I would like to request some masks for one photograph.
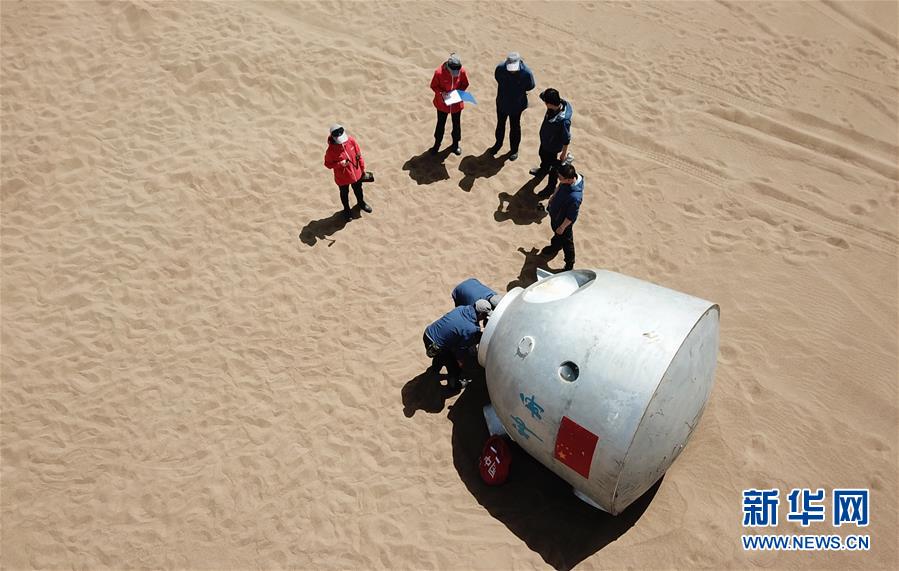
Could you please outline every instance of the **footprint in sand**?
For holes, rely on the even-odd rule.
[[[152,31],[154,21],[152,17],[146,9],[139,7],[129,2],[124,4],[124,7],[119,14],[114,26],[114,32],[116,37],[121,40],[127,42],[142,41],[149,36]]]

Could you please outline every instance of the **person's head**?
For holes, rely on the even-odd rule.
[[[510,72],[515,73],[520,70],[521,60],[520,54],[517,52],[510,52],[507,56],[505,63],[506,69]]]
[[[461,61],[459,57],[454,53],[452,53],[445,63],[445,67],[449,70],[452,76],[455,77],[459,75],[461,71],[462,67]]]
[[[565,184],[572,184],[576,181],[577,177],[577,173],[574,165],[570,164],[564,164],[559,167],[557,171],[560,183]]]
[[[562,101],[559,92],[553,88],[548,88],[539,95],[540,99],[545,103],[547,108],[550,109],[557,110],[561,108]]]
[[[492,312],[493,307],[490,302],[485,299],[480,299],[475,302],[475,309],[477,314],[477,318],[479,321],[488,318]]]
[[[493,294],[488,300],[493,310],[494,309],[499,305],[499,304],[503,297],[503,294]]]
[[[329,130],[331,139],[336,143],[340,144],[345,143],[348,139],[348,135],[347,135],[343,126],[339,124],[335,123],[330,126]]]

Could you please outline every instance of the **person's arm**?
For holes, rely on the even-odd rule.
[[[528,78],[528,86],[525,91],[529,91],[535,88],[536,86],[535,78],[533,74],[530,69],[527,70]]]
[[[361,148],[358,143],[358,141],[355,141],[356,153],[359,157],[358,161],[359,167],[364,173],[365,170],[365,162],[364,157],[362,154]]]
[[[568,206],[565,219],[562,222],[556,232],[560,235],[564,233],[564,231],[578,219],[580,203],[576,201],[572,201]]]
[[[329,150],[325,155],[324,162],[324,166],[329,169],[333,169],[344,162],[344,159],[340,158],[340,155],[336,155],[330,152],[330,147]]]
[[[562,163],[566,159],[569,145],[571,140],[570,123],[570,119],[562,121],[562,132],[564,145],[560,154],[560,160]]]
[[[500,83],[501,67],[502,66],[497,66],[495,69],[494,75],[495,79],[498,84]]]
[[[460,82],[457,88],[463,91],[467,91],[469,86],[469,81],[467,76],[467,72],[463,68],[460,73]]]
[[[439,76],[438,69],[434,74],[431,81],[430,88],[437,94],[443,94],[443,90],[441,85],[439,81]]]

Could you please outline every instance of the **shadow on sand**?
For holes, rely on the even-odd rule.
[[[502,486],[488,486],[481,480],[477,465],[482,448],[489,435],[481,408],[490,401],[483,376],[468,387],[450,408],[448,417],[453,423],[452,442],[454,464],[463,482],[478,502],[495,518],[501,522],[549,565],[558,570],[568,570],[617,539],[635,524],[649,505],[659,487],[661,480],[621,514],[614,516],[592,507],[575,497],[569,485],[515,444],[511,444],[513,457],[509,479]]]
[[[329,237],[342,229],[349,223],[345,219],[342,210],[338,210],[331,216],[317,220],[310,221],[300,232],[299,237],[301,241],[309,246],[314,246],[318,240],[327,240],[329,248],[336,241]]]
[[[409,172],[410,178],[420,185],[425,185],[444,180],[448,180],[450,177],[444,162],[450,153],[450,147],[434,155],[430,154],[429,149],[419,155],[411,157],[402,167],[402,170]]]
[[[442,381],[446,381],[447,375],[428,369],[407,382],[402,388],[401,393],[404,415],[409,419],[419,410],[429,413],[439,413],[444,409],[445,401],[460,391],[448,388]]]
[[[514,280],[509,282],[506,287],[506,292],[516,287],[526,288],[537,281],[536,270],[539,268],[547,269],[547,265],[553,256],[543,255],[538,247],[532,247],[529,251],[520,246],[518,250],[525,258],[519,276]]]
[[[463,158],[459,165],[459,169],[464,175],[458,186],[464,191],[469,193],[472,189],[476,178],[489,178],[497,174],[503,167],[510,153],[498,157],[491,155],[487,150],[479,156],[470,155]]]
[[[540,201],[541,197],[534,191],[541,179],[533,178],[526,183],[513,195],[502,191],[498,196],[499,203],[493,218],[498,222],[510,220],[519,225],[525,225],[535,223],[539,223],[548,215]]]

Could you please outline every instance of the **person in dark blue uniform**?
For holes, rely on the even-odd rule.
[[[466,351],[476,347],[480,339],[481,331],[479,322],[488,316],[491,310],[490,304],[485,300],[478,300],[475,304],[456,307],[426,328],[423,335],[423,341],[427,356],[432,358],[431,370],[438,373],[446,365],[448,376],[448,387],[453,388],[464,388],[470,381],[466,379],[460,379],[462,363]]]
[[[527,92],[535,88],[535,79],[533,74],[517,52],[510,52],[503,63],[496,66],[494,75],[497,83],[496,107],[497,113],[497,124],[495,132],[495,144],[488,150],[491,155],[496,154],[502,146],[505,134],[505,127],[508,119],[510,125],[509,133],[510,143],[510,153],[509,160],[514,161],[518,158],[519,146],[521,138],[520,119],[522,114],[528,106]]]
[[[550,245],[544,248],[540,253],[545,256],[556,256],[560,249],[564,251],[565,271],[573,269],[575,261],[575,250],[573,238],[573,226],[577,219],[583,196],[584,184],[584,177],[578,174],[574,166],[570,164],[565,164],[558,168],[560,184],[551,197],[547,209],[550,219],[553,234]]]
[[[529,173],[539,180],[549,175],[547,186],[537,195],[543,198],[548,197],[556,189],[558,168],[566,162],[571,138],[571,122],[573,114],[573,106],[566,100],[561,98],[559,93],[556,89],[550,88],[542,92],[539,97],[545,103],[547,110],[540,131],[540,145],[538,153],[541,161],[540,166],[531,169]]]
[[[469,278],[456,286],[451,293],[452,298],[456,307],[474,304],[477,300],[482,299],[489,301],[492,309],[496,308],[502,296],[491,289],[475,278]]]

